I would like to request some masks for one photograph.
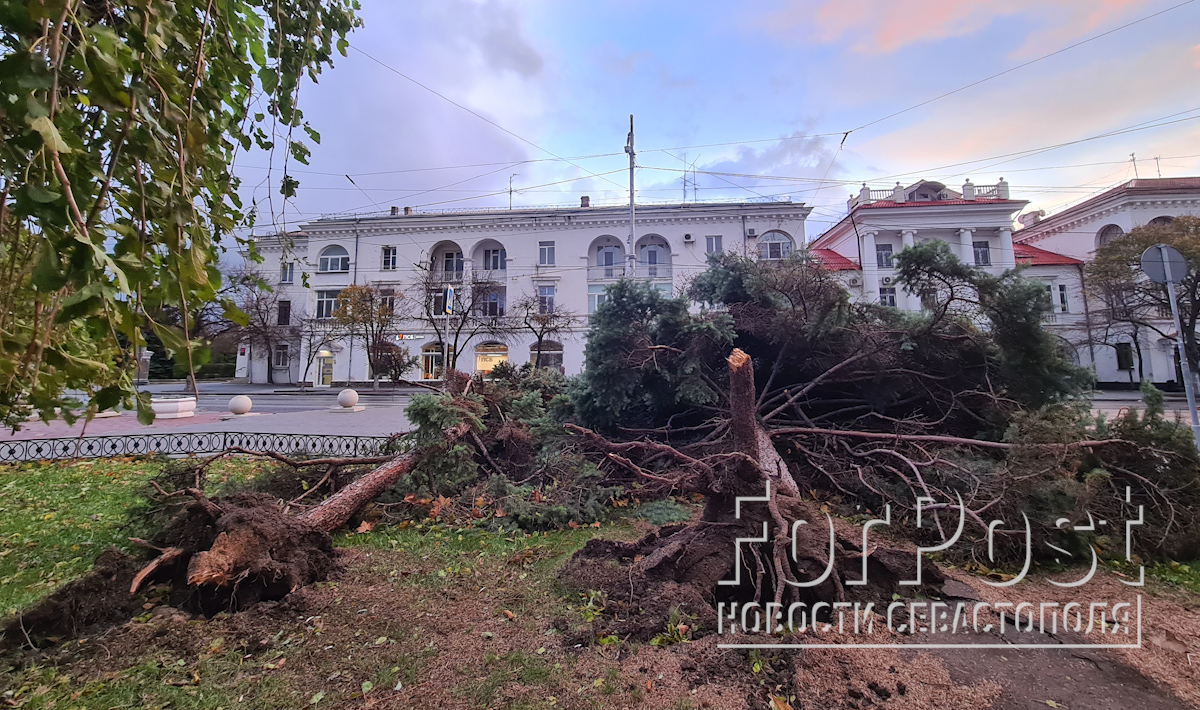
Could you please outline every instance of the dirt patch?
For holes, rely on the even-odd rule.
[[[140,609],[144,600],[129,594],[130,583],[142,565],[140,561],[111,547],[98,557],[91,573],[62,587],[54,593],[11,619],[0,633],[0,649],[32,644],[49,639],[71,638],[87,627],[127,619]]]
[[[327,578],[335,563],[331,537],[283,514],[275,498],[267,495],[243,493],[212,501],[194,501],[182,507],[175,516],[150,542],[151,552],[141,559],[111,550],[100,555],[91,574],[65,586],[7,623],[0,633],[0,642],[5,648],[56,641],[129,619],[146,605],[160,602],[185,611],[209,616],[224,611],[240,611],[262,601],[280,600],[296,588]],[[130,593],[135,579],[139,576],[138,593]],[[148,564],[153,566],[148,574],[138,575]],[[162,564],[152,565],[157,557]]]

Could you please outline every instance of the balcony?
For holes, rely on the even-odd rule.
[[[634,278],[641,279],[659,279],[670,280],[672,276],[671,264],[648,264],[639,262],[635,265],[634,274]]]
[[[587,275],[588,281],[618,280],[624,276],[624,264],[614,264],[612,265],[607,265],[589,266]]]
[[[464,271],[460,269],[451,271],[440,269],[434,269],[432,272],[432,277],[435,282],[452,283],[463,282]]]
[[[472,280],[479,282],[503,284],[507,283],[507,269],[474,269],[472,272]]]

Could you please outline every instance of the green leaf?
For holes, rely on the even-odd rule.
[[[62,197],[61,193],[50,190],[34,184],[29,184],[24,187],[29,198],[38,203],[51,203]]]
[[[372,681],[364,681],[361,686],[361,690],[364,695],[370,692],[374,687]]]
[[[31,128],[40,134],[46,146],[59,153],[68,153],[72,150],[64,141],[50,118],[43,116],[29,121]]]
[[[147,391],[139,391],[136,396],[135,400],[138,422],[143,425],[149,425],[153,423],[155,416],[151,404],[151,394]]]
[[[122,393],[121,389],[116,386],[110,386],[102,389],[93,396],[92,401],[95,405],[98,412],[114,408],[120,401]]]
[[[309,700],[309,705],[315,705],[322,701],[326,694],[322,691],[318,691],[318,692],[312,695]]]

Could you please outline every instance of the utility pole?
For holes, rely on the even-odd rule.
[[[513,190],[512,183],[513,177],[520,175],[518,174],[512,174],[509,178],[509,185],[508,189],[509,197],[509,210],[512,211],[512,202]]]
[[[630,113],[630,129],[625,150],[629,157],[629,213],[630,217],[629,234],[627,238],[627,275],[634,276],[634,264],[635,256],[633,251],[635,235],[635,162],[634,135],[634,116]]]
[[[1161,178],[1160,156],[1155,156],[1154,160],[1156,164],[1157,178]]]
[[[1133,167],[1135,174],[1135,179],[1139,179],[1138,171],[1137,166],[1135,153],[1131,153],[1131,159]]]

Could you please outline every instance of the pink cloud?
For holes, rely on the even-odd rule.
[[[1025,47],[1052,47],[1082,38],[1111,20],[1123,16],[1134,8],[1148,4],[1148,0],[1061,0],[1056,3],[1033,0],[818,0],[785,0],[785,6],[764,19],[762,24],[774,35],[794,37],[798,29],[808,28],[813,38],[829,44],[851,38],[850,49],[863,54],[886,54],[916,43],[969,35],[982,30],[1001,17],[1025,14],[1049,29],[1030,35]],[[1016,54],[1026,53],[1023,47]]]

